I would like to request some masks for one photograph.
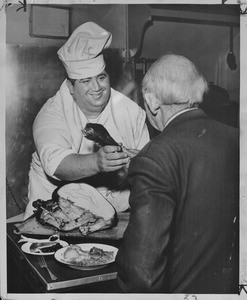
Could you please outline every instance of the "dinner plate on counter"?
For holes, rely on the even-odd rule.
[[[96,243],[84,243],[80,244],[77,244],[68,246],[60,249],[55,252],[54,256],[57,261],[73,269],[80,270],[94,270],[102,268],[114,262],[118,251],[118,248],[109,245]],[[64,254],[67,249],[72,246],[79,246],[83,252],[84,251],[89,252],[91,249],[95,247],[104,251],[111,252],[110,258],[108,259],[107,257],[107,262],[101,263],[99,260],[99,263],[97,262],[92,263],[92,259],[91,261],[90,258],[80,261],[80,256],[77,256],[77,261],[68,261],[64,258]],[[72,254],[70,258],[71,260],[75,259]]]
[[[35,243],[31,242],[26,242],[26,243],[22,245],[21,250],[24,252],[28,254],[37,255],[41,255],[45,256],[48,255],[52,255],[56,252],[55,251],[49,252],[34,252],[30,250],[30,247]],[[59,240],[55,242],[58,243],[63,247],[69,246],[67,245],[69,244],[65,241]],[[47,242],[50,240],[46,239],[48,240],[42,240],[42,242]],[[63,249],[62,247],[61,249]]]

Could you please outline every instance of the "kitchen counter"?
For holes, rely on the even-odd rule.
[[[119,292],[116,283],[116,268],[114,262],[103,268],[89,271],[73,269],[57,261],[54,257],[54,255],[44,255],[45,260],[50,270],[57,278],[54,282],[50,277],[46,269],[40,267],[38,263],[38,255],[28,254],[24,253],[21,249],[22,243],[17,243],[21,236],[13,232],[17,229],[13,223],[7,223],[7,292],[10,293],[81,293],[114,293]],[[61,236],[60,238],[69,244],[88,243],[100,243],[110,245],[119,248],[121,241],[117,228],[108,229],[107,234],[98,232],[91,236],[84,237],[82,236]],[[40,236],[30,235],[34,238],[41,238]],[[128,218],[124,215],[124,220],[126,220],[126,227]],[[114,238],[114,231],[116,234],[116,238]]]

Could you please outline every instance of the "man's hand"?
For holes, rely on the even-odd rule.
[[[98,168],[100,172],[110,172],[115,171],[120,169],[124,166],[129,163],[130,159],[130,157],[127,152],[123,151],[121,151],[121,147],[119,146],[104,146],[99,149],[97,153],[97,162]]]
[[[128,157],[132,158],[136,156],[139,152],[141,150],[133,149],[128,148],[130,149],[125,148],[127,147],[122,146],[123,153],[124,151],[128,156]]]
[[[128,148],[130,149],[125,148],[127,147],[122,146],[122,151],[126,153],[128,155],[129,159],[128,163],[125,165],[125,169],[128,170],[130,162],[130,160],[136,156],[139,152],[141,150],[133,149]]]

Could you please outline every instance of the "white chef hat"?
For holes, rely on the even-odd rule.
[[[57,53],[65,68],[69,78],[74,79],[81,79],[96,76],[104,70],[105,66],[103,55],[101,54],[102,50],[109,47],[111,43],[112,38],[112,34],[102,28],[94,22],[86,22],[75,29],[71,36],[63,46],[59,49]]]

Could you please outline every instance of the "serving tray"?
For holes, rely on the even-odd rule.
[[[42,225],[33,217],[23,222],[15,223],[16,231],[14,231],[18,234],[45,236],[50,235],[57,233],[61,236],[74,237],[81,237],[83,236],[79,230],[80,229],[75,229],[71,231],[67,232],[58,231],[50,226],[46,226]],[[92,233],[86,236],[90,238],[118,240],[122,238],[125,230],[128,224],[129,218],[129,212],[121,212],[117,214],[117,219],[116,223],[113,227],[103,230]]]

